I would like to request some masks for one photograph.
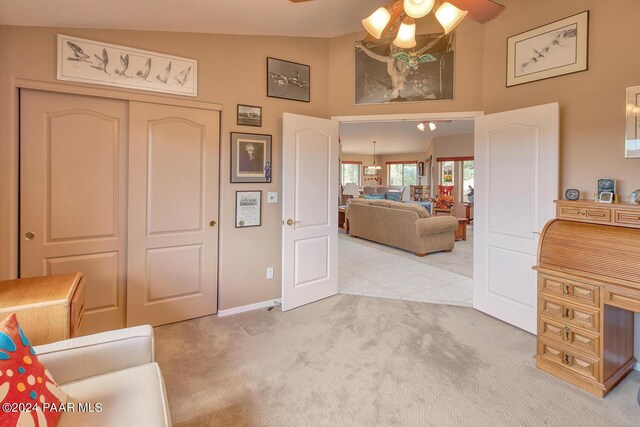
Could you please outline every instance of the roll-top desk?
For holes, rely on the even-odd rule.
[[[536,269],[538,273],[538,327],[536,365],[541,369],[601,397],[607,394],[632,368],[636,361],[633,352],[634,319],[633,312],[640,312],[640,205],[620,204],[605,204],[587,201],[557,201],[557,217],[546,225],[541,235]]]

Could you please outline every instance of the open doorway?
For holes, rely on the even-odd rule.
[[[473,303],[473,223],[474,117],[482,113],[473,113],[339,117],[341,146],[340,167],[340,182],[342,193],[340,202],[339,259],[338,290],[342,293],[472,307]],[[442,239],[437,223],[447,221],[452,239],[451,246],[446,242],[428,245],[428,252],[423,248],[418,251],[407,240]],[[395,215],[394,207],[403,210],[415,207],[418,214],[410,219],[406,212]],[[387,208],[381,218],[368,211],[380,211],[380,207]],[[428,215],[419,214],[418,208],[424,208]],[[422,220],[423,215],[432,219]],[[348,214],[351,223],[345,220]]]

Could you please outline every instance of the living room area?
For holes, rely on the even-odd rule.
[[[375,122],[341,122],[340,131],[341,149],[340,166],[341,188],[341,205],[339,209],[339,293],[471,307],[473,295],[473,119],[410,119],[389,116],[386,120]]]

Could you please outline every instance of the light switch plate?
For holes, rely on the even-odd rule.
[[[267,203],[278,203],[278,192],[268,192],[268,196]]]

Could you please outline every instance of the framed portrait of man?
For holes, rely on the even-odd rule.
[[[231,132],[231,183],[267,183],[271,182],[271,150],[272,139],[271,135],[259,134],[241,133]]]

